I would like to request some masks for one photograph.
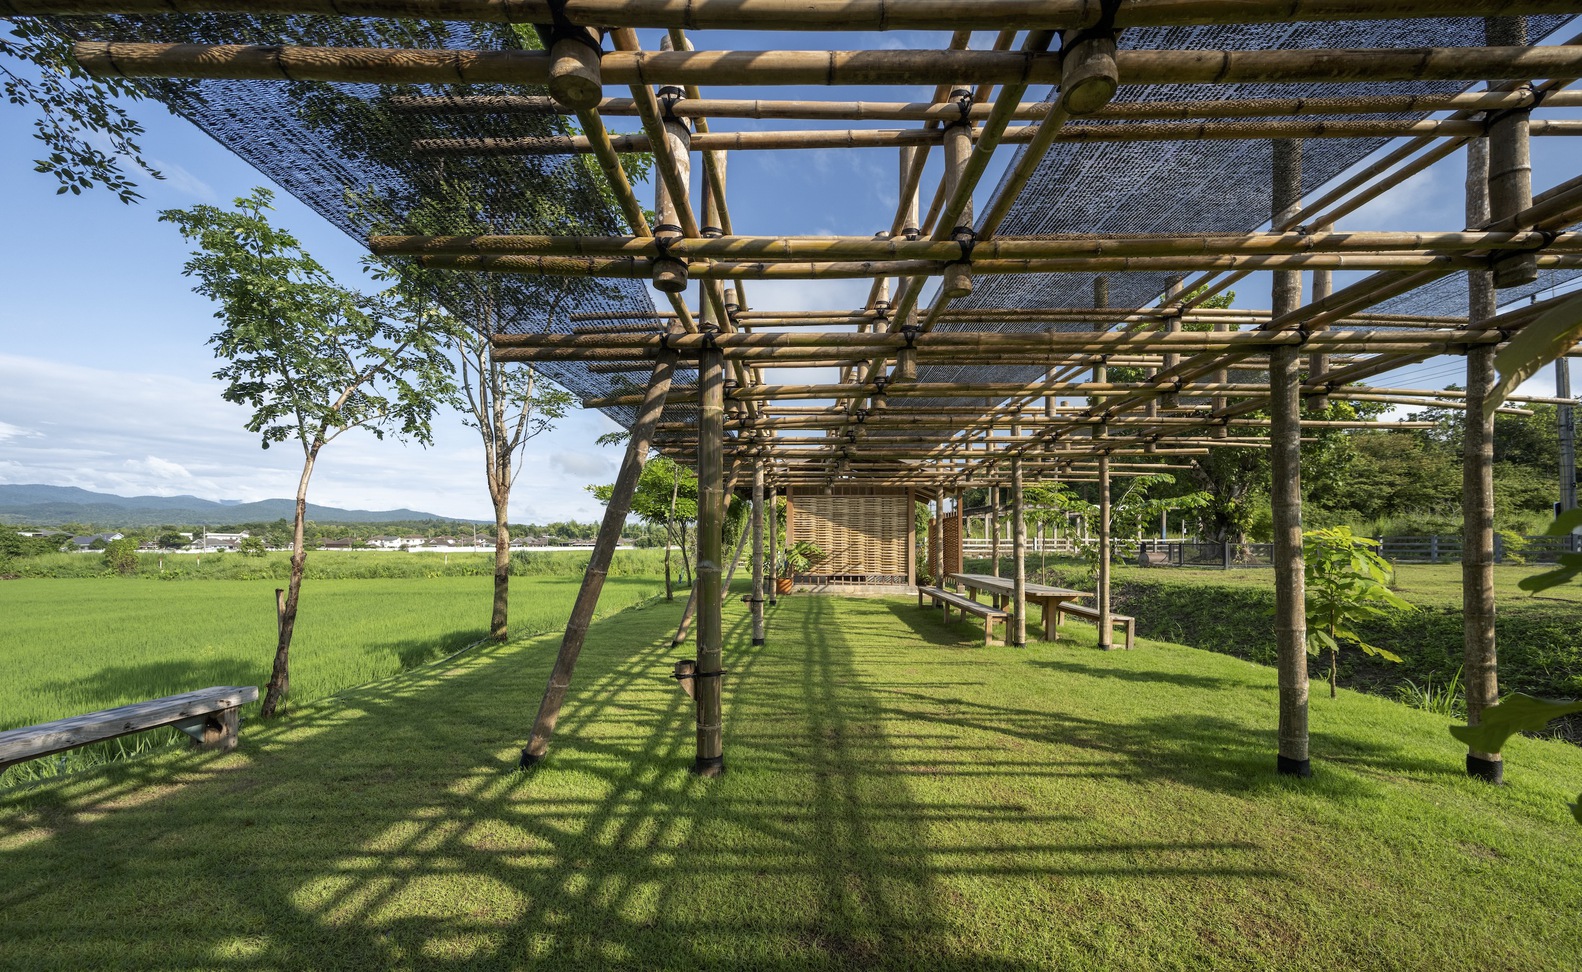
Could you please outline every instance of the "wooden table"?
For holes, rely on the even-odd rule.
[[[1093,593],[1027,582],[1024,587],[1024,595],[1027,602],[1039,604],[1042,612],[1041,619],[1045,640],[1057,640],[1062,605],[1080,598],[1093,597]],[[951,573],[946,578],[965,589],[975,601],[979,591],[990,594],[996,607],[1000,607],[1014,599],[1014,579],[979,574]]]

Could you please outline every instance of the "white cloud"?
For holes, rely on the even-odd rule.
[[[28,437],[37,437],[42,433],[0,421],[0,442],[12,439]]]
[[[613,473],[613,464],[607,456],[577,452],[557,452],[550,457],[550,465],[554,468],[571,475],[590,477],[598,477],[607,476]]]

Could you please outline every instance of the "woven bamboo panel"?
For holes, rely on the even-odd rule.
[[[907,554],[909,534],[913,525],[909,499],[905,493],[881,495],[822,495],[796,493],[793,499],[796,509],[791,528],[790,542],[812,541],[829,555],[812,568],[811,575],[880,575],[905,577],[908,572]]]
[[[959,507],[956,511],[944,518],[944,535],[942,539],[943,573],[947,574],[963,572],[961,534],[962,532],[963,520]]]

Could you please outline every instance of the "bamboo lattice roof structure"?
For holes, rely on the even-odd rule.
[[[1488,320],[1468,319],[1467,274],[1493,270],[1506,306],[1582,274],[1582,177],[1524,192],[1496,172],[1491,213],[1458,232],[1346,232],[1346,215],[1501,126],[1521,125],[1523,139],[1582,135],[1582,123],[1547,113],[1581,105],[1582,45],[1564,43],[1578,0],[1250,0],[563,0],[0,0],[0,15],[54,17],[90,74],[129,76],[379,254],[421,269],[453,314],[487,321],[503,358],[526,362],[630,428],[655,359],[681,355],[654,445],[684,462],[698,457],[696,358],[719,353],[727,364],[727,465],[766,461],[773,485],[877,484],[936,491],[1004,481],[1013,457],[1033,475],[1083,479],[1112,456],[1116,474],[1180,467],[1216,448],[1267,449],[1268,355],[1299,346],[1309,404],[1348,399],[1408,406],[1460,404],[1454,393],[1367,385],[1405,363],[1507,340],[1546,308],[1542,301]],[[733,151],[795,152],[831,146],[890,158],[902,199],[892,223],[863,238],[735,235],[725,161]],[[871,280],[866,306],[794,311],[751,303],[754,280]],[[775,51],[777,30],[847,31],[935,30],[935,50]],[[1312,271],[1312,299],[1277,310],[1215,309],[1203,301],[1248,273],[1275,273],[1286,285]],[[658,199],[638,200],[629,173],[632,151],[653,152]],[[763,50],[702,50],[714,30],[761,31]],[[709,131],[709,119],[783,120],[786,127],[752,133]],[[893,101],[842,100],[849,85],[893,85]],[[740,87],[797,86],[796,99],[734,98]],[[636,29],[665,29],[665,50],[643,50]],[[837,370],[839,380],[785,381],[796,369]],[[922,178],[933,152],[946,156],[938,187]],[[1329,275],[1355,269],[1366,276],[1334,290]],[[797,129],[795,122],[845,122],[850,129]],[[1343,174],[1388,145],[1392,150],[1342,182]],[[1312,410],[1313,429],[1349,426]]]

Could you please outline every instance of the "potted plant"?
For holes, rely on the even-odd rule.
[[[791,593],[795,575],[805,572],[814,564],[826,557],[827,553],[816,544],[810,541],[801,541],[784,548],[777,571],[776,592],[782,595]]]

